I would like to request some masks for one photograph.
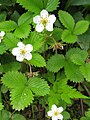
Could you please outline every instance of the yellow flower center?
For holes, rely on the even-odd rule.
[[[25,49],[23,49],[19,52],[23,55],[26,53]]]
[[[56,116],[59,114],[58,111],[55,111],[54,114]]]
[[[45,18],[44,17],[41,21],[41,23],[45,26],[47,24],[48,20]]]

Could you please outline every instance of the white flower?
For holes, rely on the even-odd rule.
[[[24,60],[24,59],[31,60],[32,58],[32,54],[30,53],[33,49],[33,46],[30,44],[25,45],[21,42],[20,42],[16,45],[19,47],[13,48],[12,53],[15,57],[16,55],[16,60],[20,62]]]
[[[54,106],[53,104],[51,110],[47,112],[48,116],[52,117],[52,120],[62,120],[63,119],[63,115],[62,117],[61,112],[63,111],[63,107],[56,108],[58,107],[54,104]]]
[[[2,41],[4,34],[5,36],[5,32],[3,31],[2,31],[0,33],[0,42],[1,44],[1,39]]]
[[[53,31],[53,24],[56,20],[56,18],[54,14],[53,15],[49,15],[47,11],[46,10],[42,10],[40,13],[40,15],[38,15],[33,18],[33,22],[37,24],[36,26],[36,30],[37,32],[41,32],[45,29],[44,28],[49,31]]]

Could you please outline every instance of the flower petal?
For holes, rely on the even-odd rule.
[[[44,9],[40,12],[40,16],[43,18],[48,18],[48,12]]]
[[[63,119],[63,115],[60,114],[56,117],[61,120]]]
[[[38,15],[34,17],[33,20],[34,23],[39,24],[41,20],[41,17]]]
[[[22,62],[24,60],[24,56],[22,55],[17,55],[16,58],[17,61]]]
[[[58,108],[57,109],[60,114],[63,110],[63,107],[60,107]]]
[[[32,59],[32,54],[30,53],[26,53],[24,56],[25,59],[30,60]]]
[[[52,115],[52,120],[58,120],[57,117],[53,116]]]
[[[50,118],[53,114],[52,111],[48,111],[47,113],[49,117],[50,115]]]
[[[1,44],[1,40],[0,38],[0,42]]]
[[[22,42],[18,42],[17,46],[21,48],[25,46]]]
[[[46,29],[49,31],[53,31],[53,24],[49,23],[46,25]]]
[[[31,52],[33,50],[33,46],[31,44],[27,44],[25,48],[25,49],[27,52]]]
[[[5,32],[3,31],[1,31],[0,36],[4,36],[5,34]]]
[[[54,23],[56,20],[56,18],[54,14],[52,15],[50,15],[48,19],[49,23]]]
[[[41,32],[45,29],[44,28],[43,24],[37,24],[36,26],[36,30],[37,32]]]
[[[54,103],[54,106],[53,104],[51,110],[54,111],[58,110],[57,109],[57,107]]]
[[[20,53],[20,49],[17,47],[12,49],[12,53],[15,57],[16,56]]]

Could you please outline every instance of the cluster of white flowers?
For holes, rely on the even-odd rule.
[[[15,57],[16,55],[16,60],[20,62],[24,60],[24,59],[29,60],[33,59],[32,58],[32,54],[30,53],[33,49],[33,46],[30,44],[25,45],[21,42],[20,42],[16,45],[19,47],[13,48],[12,53]]]
[[[53,104],[51,110],[47,112],[48,116],[52,117],[52,120],[63,120],[63,115],[60,113],[63,111],[63,107],[56,108],[58,107],[54,104],[54,106]]]
[[[1,42],[1,41],[3,38],[5,34],[4,30],[3,32],[2,30],[0,33],[0,44]]]
[[[37,24],[36,26],[36,30],[37,32],[41,32],[45,29],[44,28],[48,31],[53,31],[53,24],[56,20],[56,18],[54,14],[53,15],[49,15],[47,11],[43,9],[40,13],[40,15],[38,15],[33,18],[33,22]]]

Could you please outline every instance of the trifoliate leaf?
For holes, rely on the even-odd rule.
[[[84,79],[82,74],[81,73],[80,69],[79,71],[79,66],[76,65],[70,61],[66,61],[65,65],[64,69],[65,67],[65,74],[67,78],[71,81],[78,82],[83,82]]]
[[[60,3],[59,0],[47,0],[46,9],[47,11],[51,11],[56,10],[59,5],[58,4]]]
[[[73,30],[75,23],[73,18],[68,12],[60,10],[58,14],[59,16],[59,18],[61,22],[65,27],[71,31]]]
[[[77,40],[77,36],[71,33],[72,32],[68,30],[64,30],[61,37],[62,41],[63,41],[67,43],[75,43]]]
[[[30,0],[32,1],[28,0],[24,1],[26,0],[17,0],[17,4],[18,2],[21,6],[22,4],[22,7],[26,9],[27,10],[28,10],[32,12],[39,13],[43,8],[43,4],[42,0]]]
[[[86,80],[90,82],[90,63],[86,63],[86,64],[80,67],[80,69],[81,73],[85,76],[83,77],[86,78]]]
[[[66,57],[71,60],[74,64],[81,65],[83,65],[85,61],[88,56],[88,55],[87,51],[79,49],[80,48],[74,48],[70,49],[66,54]]]
[[[49,71],[53,72],[57,72],[62,68],[63,68],[65,61],[64,56],[59,54],[57,54],[53,56],[47,61],[47,66],[46,67]]]
[[[77,22],[73,32],[75,35],[79,35],[82,34],[87,31],[87,30],[89,26],[89,22],[85,20],[80,20],[82,21]]]
[[[9,20],[11,21],[8,21],[0,22],[0,31],[7,31],[5,32],[9,31],[8,32],[13,30],[17,28],[17,24],[13,21]]]
[[[46,81],[43,79],[36,77],[32,77],[34,78],[30,78],[28,81],[29,86],[32,91],[37,95],[43,96],[49,93],[49,87]]]
[[[46,66],[46,64],[45,60],[41,55],[37,53],[33,53],[32,55],[32,59],[30,60],[30,64],[38,67],[42,67]]]

